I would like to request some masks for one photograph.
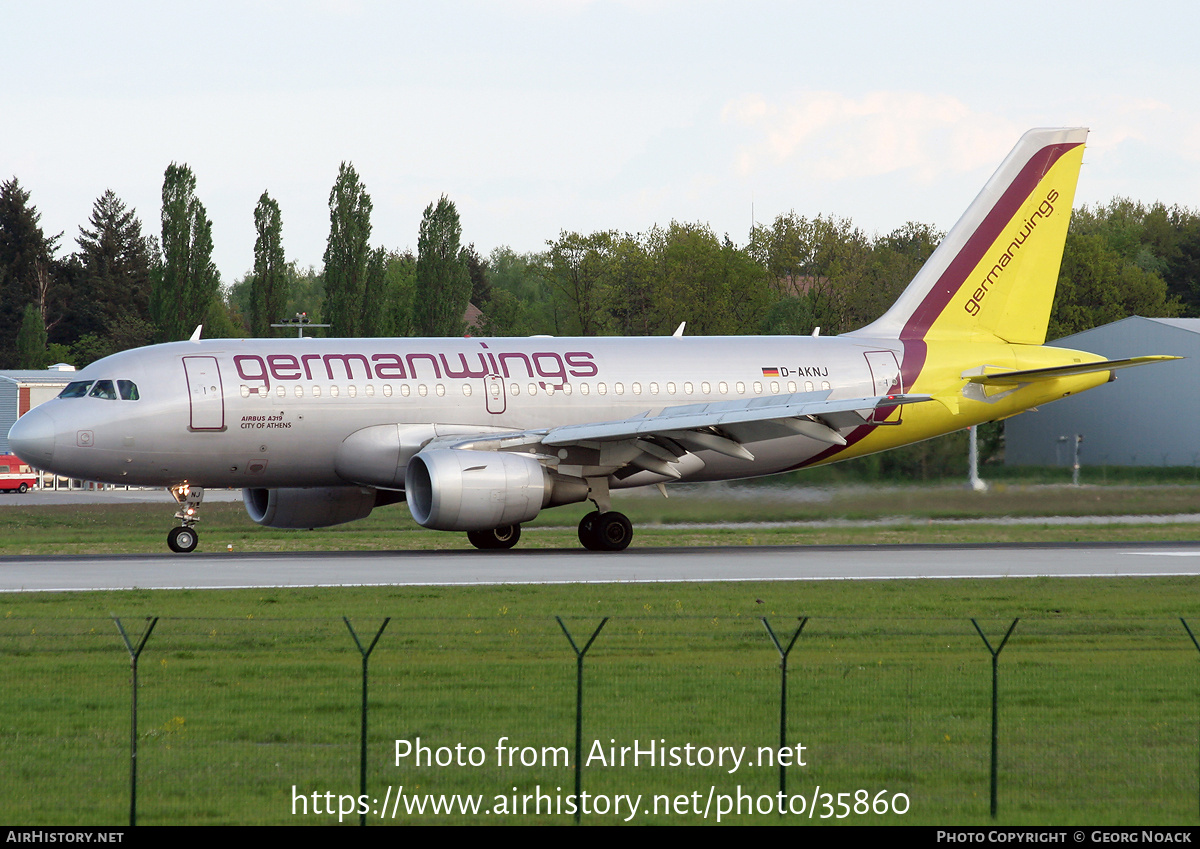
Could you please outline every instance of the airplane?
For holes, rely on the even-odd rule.
[[[519,541],[521,525],[552,506],[589,501],[596,507],[578,524],[578,540],[590,551],[623,551],[634,536],[629,518],[611,508],[613,490],[683,481],[716,481],[769,475],[869,454],[1006,417],[1108,382],[1117,369],[1169,359],[1152,355],[1111,361],[1090,353],[1043,346],[1088,129],[1064,128],[1028,131],[890,309],[867,327],[835,337],[685,337],[613,338],[220,339],[173,342],[118,353],[91,364],[56,398],[29,411],[9,431],[11,450],[31,465],[69,477],[118,484],[167,487],[180,506],[167,543],[174,552],[192,552],[204,488],[240,488],[251,519],[277,529],[322,527],[358,520],[381,506],[405,501],[421,527],[466,533],[477,549],[509,549]]]

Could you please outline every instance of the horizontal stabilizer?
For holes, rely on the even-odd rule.
[[[982,385],[1011,386],[1039,381],[1044,381],[1078,375],[1106,371],[1183,358],[1174,356],[1157,355],[1129,358],[1034,369],[984,374],[970,377],[968,382]]]

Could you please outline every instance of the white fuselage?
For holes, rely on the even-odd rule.
[[[858,398],[904,390],[897,373],[904,346],[895,340],[795,337],[534,338],[474,339],[328,339],[224,340],[172,343],[116,354],[81,370],[77,380],[134,381],[139,400],[87,396],[55,399],[29,412],[20,425],[33,464],[65,475],[114,483],[169,486],[184,481],[206,487],[302,487],[362,483],[361,473],[338,473],[338,448],[353,434],[365,428],[397,425],[413,452],[435,435],[516,431],[626,418],[678,406],[798,393],[829,393],[829,399]],[[713,452],[698,452],[703,462],[687,468],[686,479],[708,480],[768,474],[805,464],[831,446],[802,436],[782,438],[765,430],[750,462]],[[404,455],[380,478],[403,481]],[[376,464],[376,457],[358,455],[355,466]],[[378,462],[388,463],[394,453],[381,451]],[[654,482],[633,477],[627,485]]]

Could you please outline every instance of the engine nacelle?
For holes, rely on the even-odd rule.
[[[532,519],[550,502],[553,486],[549,473],[536,459],[525,455],[501,452],[452,449],[447,448],[418,452],[408,463],[405,480],[406,499],[414,519],[424,527],[441,530],[460,531],[484,530],[517,524]]]
[[[310,528],[331,526],[365,518],[379,502],[379,492],[369,487],[347,486],[337,487],[266,489],[260,488],[248,488],[243,490],[244,505],[251,519],[261,525],[277,528]]]

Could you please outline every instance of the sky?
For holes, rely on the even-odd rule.
[[[170,162],[189,164],[213,226],[214,260],[226,285],[244,276],[253,264],[253,209],[264,190],[280,204],[286,257],[320,269],[329,229],[328,196],[342,161],[353,163],[373,202],[371,245],[415,252],[422,211],[444,194],[458,206],[464,240],[485,255],[501,245],[522,253],[541,250],[562,231],[642,232],[673,221],[700,222],[744,245],[751,227],[786,213],[848,217],[869,234],[885,234],[911,220],[948,230],[1024,131],[1035,126],[1091,127],[1076,203],[1103,203],[1116,196],[1200,208],[1200,4],[1179,2],[793,2],[705,0],[444,0],[436,3],[273,0],[191,3],[114,0],[104,3],[0,0],[6,82],[0,89],[0,181],[15,177],[30,194],[47,234],[63,232],[60,254],[71,253],[98,197],[108,188],[137,212],[146,234],[159,234],[162,176]]]

